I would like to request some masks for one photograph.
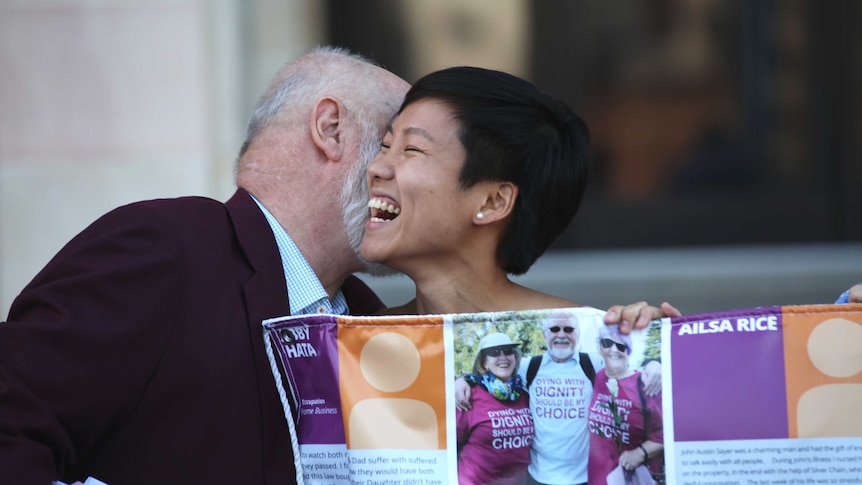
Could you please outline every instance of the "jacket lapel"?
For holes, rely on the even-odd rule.
[[[295,472],[285,476],[283,467],[289,463],[293,466],[292,460],[285,459],[293,454],[288,427],[264,345],[262,323],[266,319],[289,315],[290,311],[287,289],[278,247],[266,218],[248,193],[241,189],[225,204],[233,222],[239,244],[248,261],[251,270],[243,287],[251,344],[254,353],[261,407],[265,475],[267,483],[278,483],[295,476]],[[288,393],[291,411],[296,421],[298,409]],[[278,422],[278,426],[271,425]]]
[[[290,482],[296,474],[293,461],[285,458],[294,455],[286,420],[264,344],[262,322],[267,319],[290,315],[288,294],[279,250],[271,229],[260,209],[248,193],[240,188],[225,204],[232,220],[241,250],[246,256],[248,265],[237,270],[245,273],[242,277],[250,339],[254,354],[261,408],[265,475],[267,483]],[[385,308],[380,299],[358,278],[350,275],[342,288],[352,315],[372,315]],[[299,420],[298,406],[288,391],[287,395],[294,424]],[[287,474],[283,468],[289,464],[292,468]]]

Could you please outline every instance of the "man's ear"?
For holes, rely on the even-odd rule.
[[[343,135],[345,108],[337,98],[331,97],[323,97],[316,102],[312,111],[311,122],[311,135],[313,143],[322,151],[329,160],[339,161],[344,151]]]
[[[484,215],[480,218],[474,216],[474,223],[479,224],[485,224],[501,220],[506,218],[512,213],[518,193],[518,188],[514,183],[503,181],[505,182],[485,182],[488,188],[484,202],[479,212]]]

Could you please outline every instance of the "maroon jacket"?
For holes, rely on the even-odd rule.
[[[289,434],[263,344],[262,320],[289,314],[287,290],[277,245],[265,217],[248,194],[240,189],[227,203],[196,197],[147,201],[124,206],[106,214],[67,244],[20,294],[11,307],[8,321],[0,324],[0,484],[48,485],[55,479],[71,482],[93,476],[111,485],[156,484],[295,484],[295,469]],[[378,297],[353,276],[342,287],[353,314],[371,314],[383,307]]]

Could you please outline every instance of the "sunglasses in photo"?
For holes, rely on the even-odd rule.
[[[567,335],[575,331],[574,327],[568,326],[564,327],[563,326],[562,329]],[[553,326],[548,328],[548,330],[552,333],[556,333],[560,331],[561,327],[559,326]]]
[[[614,346],[621,352],[625,352],[628,347],[626,344],[616,342],[608,338],[604,338],[600,340],[602,348],[608,349]]]
[[[492,348],[485,351],[488,356],[494,357],[498,357],[502,354],[508,356],[514,355],[516,351],[515,347],[498,347],[496,348]]]

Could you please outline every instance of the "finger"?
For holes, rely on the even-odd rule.
[[[634,324],[634,328],[639,329],[643,329],[648,327],[651,321],[662,317],[662,313],[660,309],[646,304],[645,306],[641,307],[637,315],[637,318]]]
[[[657,320],[666,317],[676,317],[681,316],[681,312],[667,302],[663,302],[660,309],[649,305],[641,308],[636,322],[635,323],[635,328],[642,329],[648,327],[651,321]]]
[[[619,330],[621,334],[630,334],[633,329],[632,323],[629,322],[624,320],[620,320],[618,326]]]
[[[663,302],[661,305],[661,309],[665,317],[679,317],[683,314],[676,308],[667,302]]]
[[[628,307],[625,307],[621,305],[612,305],[607,311],[604,317],[604,322],[609,325],[619,325],[619,331],[623,334],[629,334],[632,329],[632,320],[626,321],[623,317]]]
[[[648,306],[645,300],[625,306],[621,313],[621,321],[620,325],[622,326],[624,321],[627,325],[629,331],[633,328],[638,328],[637,326],[641,312],[644,308]]]
[[[651,312],[640,312],[634,325],[634,329],[643,329],[648,327],[650,322],[653,318]]]
[[[607,311],[604,317],[604,322],[611,325],[620,323],[620,314],[624,306],[618,305],[612,305]]]

